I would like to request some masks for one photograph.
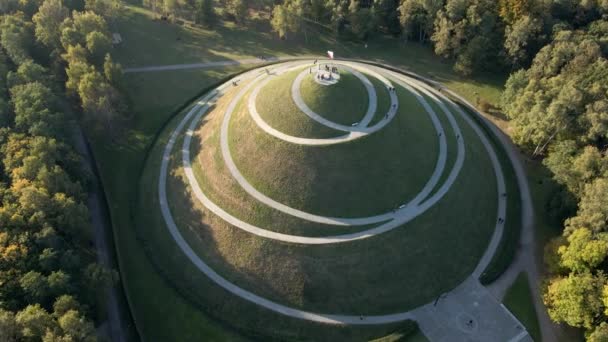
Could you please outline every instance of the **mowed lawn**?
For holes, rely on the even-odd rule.
[[[436,165],[439,151],[438,139],[429,116],[413,94],[398,86],[396,91],[400,101],[399,112],[389,124],[377,132],[351,142],[326,146],[303,146],[280,140],[269,135],[257,126],[248,113],[246,106],[241,105],[233,115],[229,128],[229,145],[234,162],[247,180],[258,190],[277,201],[296,208],[321,215],[337,217],[364,217],[388,212],[409,201],[419,193],[430,177]]]
[[[279,243],[258,238],[228,225],[200,206],[191,196],[180,170],[181,159],[180,150],[175,150],[169,187],[170,205],[179,226],[196,251],[217,271],[232,281],[259,294],[283,303],[320,312],[349,313],[386,313],[409,309],[432,300],[437,294],[454,287],[471,272],[485,248],[494,226],[496,203],[487,199],[497,197],[488,158],[481,154],[484,150],[466,130],[465,136],[471,143],[468,159],[459,178],[445,198],[423,215],[401,228],[374,238],[337,246],[302,246]],[[155,191],[150,195],[150,182],[155,182],[158,176],[159,158],[151,158],[143,176],[140,192],[148,194],[139,198],[138,229],[145,231],[147,245],[159,255],[171,255],[163,261],[169,273],[180,272],[177,268],[188,267],[169,236],[158,212]],[[239,299],[220,297],[218,293],[203,286],[188,285],[192,280],[199,284],[205,277],[198,278],[194,272],[177,281],[177,286],[184,286],[197,294],[198,302],[216,308],[216,300],[223,300],[222,310],[241,308],[239,304],[227,304]],[[272,315],[262,315],[258,312],[240,312],[241,320],[236,324],[246,324],[248,320],[270,322]],[[157,146],[154,152],[159,154],[162,146]],[[229,317],[234,317],[234,313],[223,311]],[[461,215],[465,211],[476,215]]]
[[[251,224],[263,227],[268,230],[295,235],[312,236],[322,236],[343,234],[368,228],[371,226],[350,227],[325,225],[303,220],[276,210],[258,201],[243,190],[230,174],[226,167],[220,148],[220,127],[227,107],[232,100],[232,96],[239,90],[231,88],[226,95],[218,100],[216,104],[201,120],[198,128],[190,147],[193,170],[196,178],[203,192],[215,203],[232,215]]]
[[[122,277],[142,339],[194,341],[207,340],[235,340],[236,336],[227,326],[207,317],[205,311],[183,298],[174,287],[161,276],[158,269],[149,260],[133,229],[133,204],[136,200],[136,188],[147,150],[163,123],[181,105],[208,85],[243,68],[233,67],[208,70],[187,70],[125,75],[133,118],[114,141],[91,135],[91,143],[101,174],[110,207]],[[451,63],[434,56],[428,47],[412,43],[404,44],[396,39],[377,37],[371,40],[368,49],[356,44],[338,44],[317,39],[308,43],[302,40],[279,41],[269,30],[239,29],[230,24],[223,24],[216,32],[151,20],[152,12],[136,7],[128,6],[118,21],[116,30],[123,36],[124,44],[115,50],[119,61],[126,67],[211,61],[246,58],[262,55],[289,55],[324,54],[328,48],[333,48],[339,56],[364,58],[388,63],[435,78],[473,101],[478,96],[496,104],[504,81],[504,75],[485,75],[468,78],[458,76],[451,69]]]
[[[108,201],[121,273],[121,277],[139,333],[143,339],[194,341],[207,340],[239,340],[231,329],[210,318],[202,311],[176,292],[172,285],[163,278],[154,264],[150,262],[133,228],[132,211],[137,195],[137,185],[148,148],[152,143],[158,130],[179,106],[195,94],[186,92],[178,86],[185,81],[195,83],[202,89],[216,82],[227,74],[238,72],[239,68],[221,69],[191,72],[187,75],[178,73],[171,75],[150,74],[140,75],[146,88],[133,89],[133,120],[115,141],[91,134],[91,143]],[[172,79],[163,86],[155,80],[159,76],[165,80]]]
[[[304,78],[301,84],[300,92],[303,100],[309,108],[326,119],[339,124],[350,125],[361,121],[367,112],[369,101],[369,97],[365,87],[361,81],[351,73],[343,70],[340,74],[340,80],[337,84],[324,86],[316,82],[313,75],[309,75]]]
[[[275,77],[271,75],[272,79],[261,88],[256,99],[256,107],[260,117],[272,127],[286,134],[299,137],[310,138],[328,138],[342,135],[345,133],[327,127],[315,121],[299,110],[294,101],[291,94],[291,86],[297,74],[303,70],[303,67]]]
[[[156,187],[150,187],[149,182],[157,182],[160,158],[149,158],[139,187],[140,194],[135,205],[135,228],[159,273],[170,282],[172,288],[190,301],[192,307],[210,315],[224,324],[231,326],[237,331],[259,339],[320,340],[325,339],[340,341],[363,341],[403,332],[407,335],[416,330],[410,321],[378,326],[347,327],[312,323],[304,320],[291,319],[237,298],[213,283],[192,264],[177,246],[165,226],[158,208],[158,195]],[[183,182],[181,169],[173,166],[181,162],[181,153],[177,147],[171,159],[172,165],[168,181],[169,199],[174,217],[186,239],[193,243],[193,247],[200,253],[203,242],[211,244],[211,253],[221,260],[229,255],[217,254],[218,250],[213,246],[222,239],[221,235],[227,231],[218,230],[211,235],[203,236],[195,232],[203,223],[203,216],[211,218],[211,215],[198,210]],[[248,253],[248,258],[255,259],[257,254],[262,252],[259,247],[240,240],[229,248],[240,256]],[[160,156],[172,130],[178,123],[177,118],[165,130],[151,152],[151,156]],[[176,142],[176,146],[181,146],[183,137]],[[255,274],[247,274],[246,277],[255,277]],[[223,338],[231,340],[230,335]]]
[[[503,299],[504,304],[522,323],[530,334],[534,341],[542,341],[540,329],[538,320],[534,306],[531,291],[528,282],[527,274],[522,272],[518,276],[505,295]]]

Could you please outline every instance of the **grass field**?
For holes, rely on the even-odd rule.
[[[534,341],[542,341],[540,329],[534,306],[533,301],[528,282],[528,276],[522,272],[508,290],[503,300],[504,305],[520,320],[530,334]]]
[[[338,84],[327,86],[322,85],[316,82],[313,75],[305,77],[301,84],[300,91],[305,104],[315,112],[325,118],[333,122],[345,125],[349,125],[356,122],[360,122],[365,115],[368,109],[369,97],[363,83],[351,73],[343,70],[340,75],[340,80]]]
[[[172,210],[189,241],[197,241],[201,246],[194,248],[219,272],[238,284],[270,298],[296,306],[326,311],[349,312],[389,312],[422,304],[437,294],[454,286],[472,270],[485,247],[494,222],[495,204],[480,199],[496,197],[491,172],[487,173],[489,162],[486,157],[486,167],[481,166],[484,150],[474,139],[470,130],[463,127],[463,133],[472,146],[467,150],[472,162],[466,163],[462,172],[470,177],[460,178],[455,185],[456,189],[446,195],[446,199],[404,228],[370,240],[332,248],[291,246],[260,239],[234,229],[201,208],[193,210],[197,205],[185,190],[178,166],[174,165],[170,186]],[[179,253],[171,252],[171,243],[160,218],[149,214],[155,203],[155,196],[150,194],[149,185],[157,176],[158,158],[152,158],[144,174],[138,227],[145,227],[146,243],[159,255],[172,255],[164,263],[188,263],[179,260]],[[473,189],[472,181],[484,190],[472,194],[460,189]],[[481,214],[471,217],[459,214],[477,209]],[[209,290],[201,289],[198,293],[205,299]],[[421,270],[430,268],[438,271],[430,274]],[[490,181],[486,186],[480,186],[480,179]],[[243,320],[252,318],[247,314],[243,313]],[[375,285],[378,281],[382,282],[382,289]],[[354,288],[345,284],[361,284]],[[480,206],[485,204],[490,207],[486,210]],[[348,277],[344,277],[344,270],[348,270]],[[207,121],[203,127],[212,127]],[[453,266],[463,265],[462,270]],[[441,273],[441,281],[435,277]],[[175,158],[179,161],[179,150]],[[422,290],[420,284],[426,285]]]
[[[434,55],[429,47],[412,42],[405,43],[398,39],[381,36],[372,37],[365,48],[362,42],[343,42],[334,40],[331,34],[323,33],[319,34],[313,39],[307,40],[297,37],[287,40],[280,40],[275,33],[271,32],[268,24],[254,20],[244,27],[238,27],[230,23],[223,23],[211,30],[154,20],[154,14],[150,11],[136,6],[127,6],[117,20],[116,29],[123,37],[124,42],[115,52],[119,62],[128,67],[139,66],[204,62],[223,60],[232,60],[262,56],[283,56],[324,55],[328,49],[334,50],[337,57],[369,59],[416,72],[441,82],[474,103],[478,97],[497,105],[507,75],[491,73],[466,77],[456,74],[452,69],[452,62]]]
[[[229,144],[234,161],[247,180],[263,193],[284,204],[307,211],[329,216],[348,217],[368,216],[392,210],[415,196],[422,188],[432,173],[438,156],[438,139],[428,115],[412,94],[399,87],[397,92],[401,105],[398,114],[388,126],[370,136],[347,143],[321,147],[302,146],[282,141],[270,136],[257,127],[242,105],[241,110],[235,113],[229,127]]]
[[[298,109],[291,96],[291,86],[294,79],[303,69],[297,69],[286,73],[268,82],[260,91],[257,97],[256,104],[257,109],[262,119],[267,122],[270,126],[286,134],[300,137],[311,138],[323,138],[336,137],[345,133],[327,127],[313,120]]]
[[[192,341],[209,340],[237,340],[235,333],[225,325],[207,315],[213,308],[202,308],[186,293],[165,280],[168,276],[158,266],[164,261],[150,260],[150,253],[144,254],[144,242],[138,239],[134,229],[134,211],[139,173],[143,166],[147,150],[165,121],[176,109],[206,86],[242,68],[234,67],[209,70],[191,70],[125,75],[134,119],[115,142],[94,135],[90,137],[110,206],[122,277],[138,328],[143,339]],[[246,28],[240,29],[225,23],[215,32],[151,20],[152,12],[129,5],[119,18],[116,26],[125,43],[115,51],[119,61],[125,66],[138,66],[209,61],[244,58],[260,55],[288,55],[321,54],[337,43],[315,40],[310,44],[301,40],[281,41],[266,30]],[[505,79],[504,75],[484,75],[473,78],[462,78],[451,70],[451,63],[434,56],[428,47],[412,43],[403,44],[396,39],[377,37],[369,41],[368,50],[357,44],[339,45],[338,55],[365,58],[388,63],[432,77],[474,102],[478,96],[496,104]],[[197,285],[196,278],[185,282],[184,287]],[[288,330],[277,326],[277,330],[288,334]],[[299,329],[299,333],[308,330],[307,326]],[[361,335],[342,333],[351,337]],[[296,328],[293,337],[299,334]]]

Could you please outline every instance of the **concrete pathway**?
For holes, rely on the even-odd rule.
[[[178,245],[195,266],[212,280],[228,291],[244,299],[281,314],[296,318],[331,324],[349,324],[353,325],[382,324],[401,321],[407,319],[413,319],[418,322],[424,334],[433,340],[444,341],[530,341],[529,336],[521,324],[480,285],[477,279],[478,269],[483,269],[494,253],[497,245],[494,241],[501,231],[501,224],[497,224],[492,240],[473,274],[459,286],[434,302],[409,311],[385,315],[372,316],[323,314],[291,308],[256,295],[231,283],[211,269],[190,247],[180,234],[169,209],[166,196],[166,180],[169,161],[175,142],[188,122],[191,122],[181,150],[187,178],[194,177],[189,162],[190,157],[189,146],[196,125],[211,103],[217,98],[225,84],[205,97],[189,112],[172,133],[171,137],[164,150],[158,186],[161,211],[170,233]],[[500,188],[504,189],[504,180],[494,152],[483,132],[461,111],[450,101],[444,98],[472,126],[491,156],[497,179],[499,203],[501,196]],[[423,84],[417,84],[411,81],[430,96],[435,96],[433,89]],[[447,112],[450,122],[454,127],[455,121],[441,100],[438,105]],[[453,169],[448,179],[439,191],[447,191],[449,179],[457,176]],[[462,165],[464,158],[464,152],[458,155],[456,163]],[[203,195],[199,187],[193,187],[196,196]],[[506,209],[506,202],[498,206],[499,213]],[[252,85],[265,76],[257,76]],[[407,77],[400,76],[399,81],[404,83]],[[219,215],[230,223],[231,218]],[[460,136],[459,128],[456,124],[454,128]],[[462,139],[458,139],[458,145],[463,146]],[[279,234],[272,232],[263,230],[269,234]],[[297,240],[288,242],[302,243]],[[431,202],[430,199],[421,205]],[[242,90],[243,94],[248,87]]]
[[[336,130],[348,132],[356,131],[359,126],[363,127],[367,127],[375,115],[377,107],[377,95],[374,86],[365,75],[347,66],[336,63],[336,65],[340,65],[342,69],[350,72],[363,83],[368,95],[368,108],[362,120],[355,126],[339,124],[331,121],[325,118],[321,115],[313,111],[305,102],[301,96],[301,84],[304,78],[309,75],[308,70],[304,70],[299,74],[297,76],[292,84],[291,91],[293,100],[296,105],[302,112],[315,121],[325,126]],[[391,102],[391,107],[399,103]]]
[[[446,181],[433,196],[422,202],[435,187],[443,171],[447,154],[447,149],[444,135],[440,133],[440,154],[435,172],[420,193],[403,208],[382,215],[369,218],[352,219],[338,218],[329,218],[321,216],[314,218],[312,214],[300,212],[268,198],[253,188],[238,171],[231,158],[227,143],[227,139],[222,142],[222,150],[226,163],[235,179],[249,192],[255,195],[257,199],[271,204],[273,208],[309,220],[315,219],[319,221],[331,219],[342,223],[355,225],[366,220],[374,220],[380,217],[390,221],[374,228],[359,232],[334,236],[316,237],[309,237],[285,234],[269,231],[263,228],[252,225],[229,214],[214,203],[203,193],[191,169],[191,163],[189,149],[190,137],[194,132],[198,120],[194,120],[186,135],[182,152],[183,163],[187,179],[197,199],[208,209],[226,221],[241,229],[259,236],[287,242],[306,244],[321,244],[338,243],[367,238],[392,230],[408,222],[428,209],[445,195],[455,180],[463,164],[465,154],[464,139],[457,140],[458,150],[457,159]],[[242,95],[246,93],[255,80],[239,92],[234,98],[226,112],[227,116],[233,111]],[[442,109],[447,116],[456,135],[462,135],[448,108],[443,105]],[[425,106],[431,115],[437,130],[440,122],[431,107],[425,102]],[[221,135],[222,139],[226,136],[227,124],[230,118],[225,116]],[[256,80],[264,77],[260,75]],[[439,101],[435,96],[434,100]]]

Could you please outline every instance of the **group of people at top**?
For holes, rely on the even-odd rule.
[[[336,66],[332,66],[331,69],[328,65],[324,65],[325,71],[330,73],[328,74],[330,75],[326,75],[319,72],[317,74],[317,79],[322,80],[333,80],[333,76],[332,73],[334,73],[338,74],[338,69]],[[321,70],[321,65],[319,64],[318,70]]]

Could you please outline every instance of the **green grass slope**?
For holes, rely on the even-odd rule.
[[[333,122],[346,125],[361,121],[367,111],[369,102],[369,97],[363,83],[351,73],[343,70],[340,74],[340,79],[338,83],[331,85],[325,86],[316,82],[313,75],[309,75],[304,78],[301,84],[301,92],[302,98],[308,107],[315,112],[325,118]]]

